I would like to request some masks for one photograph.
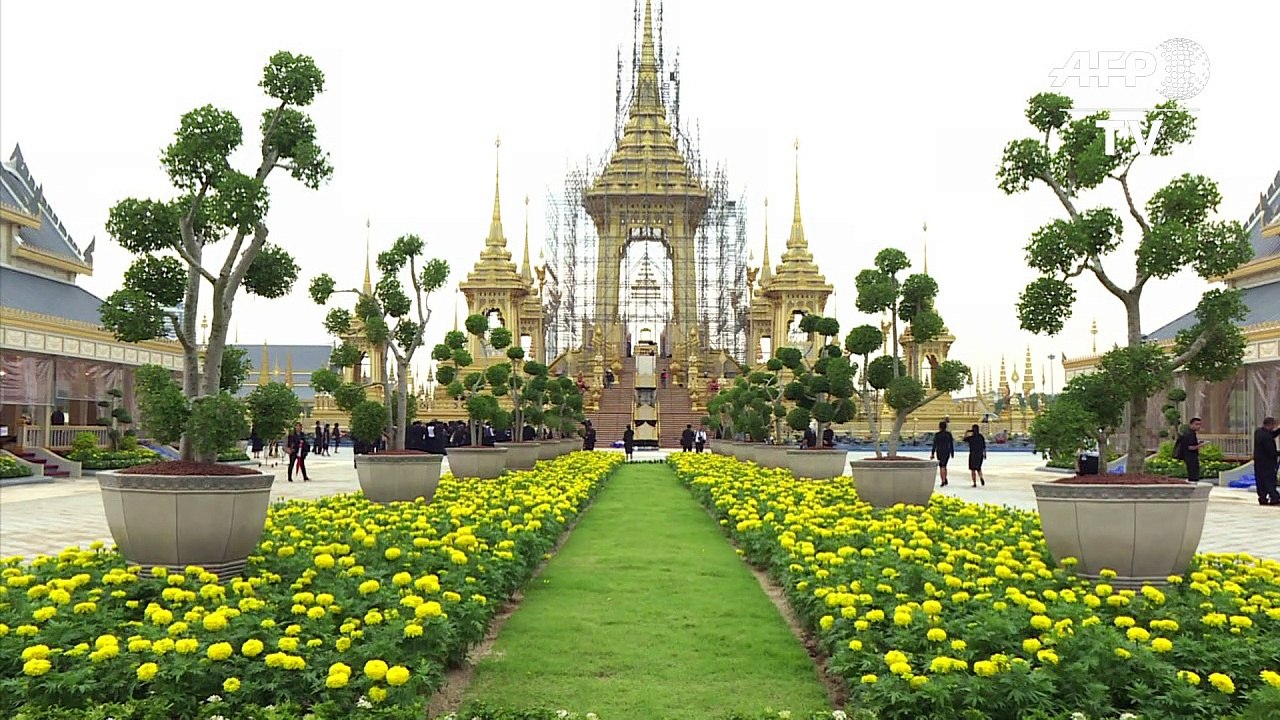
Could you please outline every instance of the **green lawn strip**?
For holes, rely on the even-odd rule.
[[[755,713],[767,708],[805,712],[827,708],[827,698],[811,660],[710,517],[665,465],[628,465],[617,471],[544,572],[528,586],[522,604],[503,628],[490,654],[479,662],[466,696],[495,707],[551,707],[599,714],[601,720],[643,718],[647,720],[721,718],[732,711]]]

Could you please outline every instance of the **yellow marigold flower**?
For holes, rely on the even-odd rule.
[[[36,609],[32,614],[33,619],[37,622],[44,622],[57,615],[57,608],[51,606],[47,606]]]
[[[1269,670],[1264,670],[1260,672],[1260,677],[1264,683],[1272,687],[1280,688],[1280,673]]]
[[[95,602],[80,602],[74,605],[73,610],[73,614],[90,614],[96,611],[97,607]]]
[[[1213,627],[1221,627],[1227,623],[1227,617],[1224,613],[1212,612],[1206,614],[1201,618],[1201,622],[1206,625]]]
[[[926,676],[920,675],[922,676],[914,676],[909,679],[909,684],[912,689],[918,689],[929,682],[929,678]]]
[[[380,588],[380,583],[376,580],[367,580],[358,585],[358,590],[363,596],[377,592]]]
[[[349,649],[352,643],[351,639],[348,637],[340,637],[335,642],[335,648],[340,652],[344,652]]]
[[[388,670],[388,665],[383,661],[379,659],[373,659],[366,662],[364,666],[364,672],[366,676],[375,681],[379,681],[384,678]]]
[[[409,669],[403,666],[398,665],[392,667],[387,670],[385,678],[388,685],[393,686],[401,686],[407,683],[410,678],[410,673]]]
[[[825,615],[820,618],[819,625],[823,631],[830,631],[834,625],[834,617],[830,615]]]
[[[384,552],[384,556],[387,560],[394,561],[400,558],[402,554],[402,550],[397,547],[389,547]]]
[[[1059,661],[1058,655],[1052,649],[1043,649],[1036,653],[1037,659],[1044,663],[1056,665]]]
[[[1150,639],[1150,634],[1146,629],[1139,627],[1131,627],[1125,632],[1128,639],[1135,642],[1146,642]]]
[[[24,661],[32,659],[43,659],[48,657],[51,651],[48,645],[40,644],[25,648],[22,652],[21,657]]]
[[[205,630],[215,632],[226,628],[227,624],[226,616],[219,612],[215,612],[207,615],[203,618],[202,623]]]
[[[999,668],[997,664],[991,661],[984,660],[975,662],[973,666],[974,673],[982,677],[989,677],[993,676],[999,672]]]
[[[209,646],[206,652],[207,657],[211,660],[216,661],[220,661],[225,660],[235,653],[232,645],[228,642],[220,642]]]
[[[442,615],[443,611],[439,602],[435,601],[428,601],[415,608],[415,615],[417,618],[432,617],[437,617]]]
[[[170,638],[166,637],[158,640],[153,643],[151,648],[154,653],[158,655],[163,655],[175,649],[175,642]]]
[[[1111,585],[1105,583],[1101,583],[1095,586],[1095,594],[1099,597],[1109,597],[1115,591]]]
[[[393,575],[392,581],[396,586],[401,587],[407,585],[413,581],[412,575],[410,573],[401,571]]]
[[[850,640],[848,644],[849,649],[855,651],[859,651],[863,649],[863,644],[861,640],[855,638]]]
[[[1165,638],[1156,638],[1151,641],[1152,650],[1162,653],[1171,651],[1173,647],[1172,642]]]
[[[1237,615],[1233,615],[1229,617],[1230,624],[1234,627],[1247,628],[1252,627],[1253,624],[1252,619],[1246,616]]]
[[[885,663],[890,666],[896,663],[903,662],[907,660],[906,654],[898,650],[892,650],[885,653],[884,658]]]
[[[384,619],[384,615],[376,609],[368,611],[364,617],[364,621],[366,625],[376,625],[382,623]]]
[[[1122,615],[1115,618],[1113,622],[1117,628],[1129,628],[1134,626],[1137,622],[1131,617]]]
[[[449,602],[456,603],[461,601],[461,595],[455,592],[451,591],[445,591],[442,596],[445,601]]]
[[[922,604],[922,608],[926,614],[933,615],[939,615],[942,611],[942,607],[941,603],[935,600],[927,600]]]
[[[190,654],[196,652],[199,647],[199,643],[197,640],[190,638],[186,638],[176,641],[175,646],[176,651],[181,654]]]
[[[263,652],[265,646],[263,642],[255,638],[251,638],[243,643],[241,647],[241,653],[246,657],[252,658],[257,656]]]
[[[876,683],[878,679],[877,675],[868,673],[863,675],[860,680],[862,684],[872,684]]]
[[[1177,671],[1177,678],[1193,686],[1198,685],[1201,681],[1200,675],[1192,671]]]
[[[374,686],[369,689],[368,696],[370,700],[375,703],[380,703],[386,700],[387,694],[386,689],[379,686]]]
[[[222,686],[224,691],[228,693],[235,693],[241,688],[241,681],[235,677],[230,677],[225,680],[224,681]]]
[[[1046,616],[1042,615],[1034,615],[1030,620],[1030,626],[1037,630],[1047,630],[1053,626],[1052,620]]]
[[[134,637],[129,639],[127,646],[129,652],[135,652],[133,653],[143,652],[151,648],[151,641],[145,638],[138,637]]]
[[[1114,653],[1118,658],[1123,659],[1128,659],[1132,657],[1131,652],[1124,648],[1118,647],[1114,649]]]
[[[420,624],[414,623],[407,623],[404,628],[403,633],[406,638],[420,637],[423,633],[423,628]]]
[[[349,678],[349,674],[338,673],[340,674],[331,674],[326,677],[326,687],[332,689],[336,689],[344,687],[348,684]]]
[[[894,674],[905,677],[911,675],[912,671],[910,665],[905,662],[896,662],[889,667],[889,671]]]
[[[1211,685],[1220,692],[1227,694],[1232,694],[1236,691],[1234,683],[1230,677],[1221,673],[1211,673],[1208,678]]]
[[[136,670],[136,676],[138,680],[145,682],[149,681],[155,677],[158,672],[158,665],[153,662],[147,662],[138,666]]]
[[[1041,649],[1042,645],[1039,639],[1033,638],[1023,639],[1022,645],[1023,651],[1028,654],[1034,653]]]
[[[281,651],[292,652],[297,650],[299,643],[298,637],[282,637],[277,642],[277,646]]]
[[[935,627],[928,630],[926,635],[928,640],[934,642],[944,642],[947,638],[947,634],[944,629]]]

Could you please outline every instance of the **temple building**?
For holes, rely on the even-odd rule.
[[[121,389],[126,407],[133,412],[133,371],[142,364],[156,364],[179,372],[183,368],[182,350],[176,342],[162,340],[137,343],[120,342],[100,324],[99,311],[102,300],[76,284],[77,277],[93,275],[93,241],[82,251],[51,207],[42,186],[38,184],[17,145],[8,160],[0,164],[0,443],[31,449],[69,447],[76,433],[91,432],[105,443],[108,429],[96,421],[106,413],[96,403],[107,399],[109,390]]]
[[[1186,390],[1188,396],[1181,413],[1184,418],[1201,417],[1204,425],[1199,437],[1221,446],[1229,455],[1246,456],[1252,453],[1252,432],[1267,415],[1280,415],[1280,171],[1260,197],[1245,223],[1253,253],[1251,260],[1219,280],[1228,287],[1240,289],[1248,314],[1240,326],[1247,340],[1243,365],[1233,378],[1213,383],[1190,377],[1184,372],[1177,373],[1175,383]],[[1194,325],[1195,317],[1193,310],[1146,335],[1145,339],[1170,348],[1178,332]],[[1160,409],[1165,401],[1163,395],[1148,403],[1148,446],[1154,447],[1165,424]],[[1093,368],[1100,357],[1095,346],[1092,353],[1064,360],[1065,375],[1068,379]]]

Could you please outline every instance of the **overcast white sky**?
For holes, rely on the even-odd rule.
[[[461,280],[476,260],[488,228],[493,186],[493,139],[501,133],[504,225],[518,262],[526,193],[531,196],[530,225],[535,258],[543,235],[543,201],[547,188],[560,185],[566,165],[604,152],[612,134],[615,49],[630,53],[632,3],[587,1],[410,3],[226,2],[5,2],[0,11],[0,145],[6,158],[17,142],[58,214],[82,247],[97,235],[96,274],[80,283],[103,298],[114,289],[131,258],[105,235],[106,211],[121,197],[172,195],[157,159],[183,112],[207,102],[234,111],[250,129],[267,102],[256,85],[267,57],[281,48],[313,55],[327,76],[326,92],[311,110],[336,171],[331,183],[312,193],[283,175],[272,179],[271,238],[298,255],[304,275],[289,298],[268,302],[241,295],[233,319],[241,343],[328,343],[305,286],[322,271],[354,285],[362,276],[366,217],[372,220],[374,252],[405,232],[421,234]],[[1090,319],[1098,318],[1100,350],[1123,336],[1121,307],[1094,282],[1080,281],[1080,301],[1062,336],[1042,339],[1019,330],[1013,304],[1030,278],[1021,250],[1029,233],[1061,212],[1047,189],[1006,198],[993,177],[1005,142],[1031,134],[1022,114],[1028,96],[1051,88],[1050,72],[1079,51],[1152,51],[1167,38],[1189,38],[1203,47],[1211,61],[1209,84],[1187,104],[1198,110],[1198,140],[1173,158],[1141,160],[1133,175],[1140,198],[1184,170],[1207,174],[1221,184],[1223,215],[1244,220],[1280,166],[1280,96],[1275,91],[1275,46],[1280,4],[1079,1],[1032,10],[1026,3],[885,3],[670,0],[665,7],[666,53],[681,52],[683,115],[698,120],[706,157],[724,162],[749,201],[750,243],[759,261],[767,194],[775,260],[791,218],[793,139],[800,137],[803,220],[812,251],[837,292],[838,314],[847,327],[854,321],[852,279],[880,248],[894,244],[919,259],[922,220],[929,224],[929,269],[941,285],[940,310],[957,339],[952,355],[979,369],[998,367],[1002,354],[1021,370],[1025,346],[1031,345],[1038,380],[1048,354],[1088,352]],[[1143,329],[1151,330],[1192,308],[1205,285],[1191,276],[1148,286]],[[1130,87],[1060,88],[1088,107],[1142,108],[1164,100],[1151,76]],[[431,342],[452,324],[454,296],[436,298]],[[1113,277],[1132,278],[1131,258],[1111,259]],[[1085,203],[1121,202],[1116,191]]]

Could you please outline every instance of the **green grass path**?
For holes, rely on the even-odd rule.
[[[758,712],[767,708],[803,712],[827,708],[827,697],[809,657],[714,522],[664,464],[640,464],[621,467],[542,574],[531,583],[521,605],[501,631],[491,653],[480,662],[466,696],[496,707],[542,707],[600,714],[601,720],[643,719],[648,720],[721,718],[731,711]]]

